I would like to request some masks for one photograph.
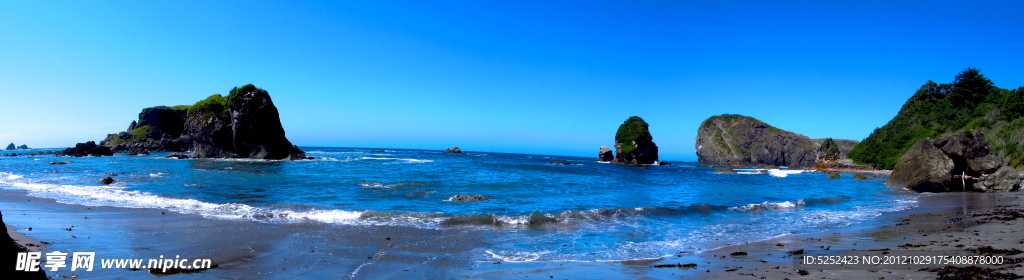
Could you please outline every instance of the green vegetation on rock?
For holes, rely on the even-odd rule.
[[[635,143],[650,143],[653,139],[648,128],[649,126],[643,119],[637,116],[632,116],[621,125],[618,130],[615,137],[615,143],[621,143],[621,145],[618,149],[617,153],[626,154],[633,152],[636,148]]]
[[[984,133],[991,153],[998,156],[1011,166],[1018,167],[1024,162],[1024,152],[1020,148],[1024,141],[1024,86],[1013,91],[996,87],[976,69],[969,68],[957,75],[952,84],[938,84],[929,80],[906,102],[897,115],[884,126],[876,129],[862,142],[856,146],[846,156],[860,163],[869,164],[882,169],[892,169],[907,149],[919,140],[925,138],[935,138],[940,135],[971,129],[977,129]]]
[[[840,159],[840,148],[838,144],[831,138],[827,138],[822,141],[819,150],[819,159],[832,161]]]

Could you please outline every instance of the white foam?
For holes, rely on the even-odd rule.
[[[148,175],[151,177],[165,177],[166,175],[167,174],[163,173],[157,172],[159,173],[152,173]]]
[[[799,174],[805,172],[807,172],[807,170],[797,170],[775,169],[768,169],[768,174],[774,177],[784,178],[785,177],[792,174]]]
[[[11,175],[7,175],[6,179],[9,180],[15,180],[25,177],[20,175],[15,175],[8,173],[6,173]]]
[[[730,207],[729,210],[738,211],[763,210],[770,210],[792,208],[805,205],[805,203],[802,199],[794,202],[787,201],[781,202],[765,202],[757,204],[749,204],[744,206],[734,207]]]
[[[416,159],[406,158],[383,157],[360,157],[359,160],[393,160],[411,163],[422,163],[433,162],[433,160]]]

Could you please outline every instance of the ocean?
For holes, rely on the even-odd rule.
[[[655,259],[687,252],[694,253],[786,235],[816,232],[863,223],[883,213],[915,208],[919,194],[885,187],[885,178],[854,180],[851,173],[830,181],[824,173],[800,170],[773,169],[768,172],[738,168],[739,174],[719,174],[694,162],[671,162],[672,166],[621,166],[578,157],[476,152],[453,154],[430,150],[300,147],[316,160],[300,161],[273,161],[234,159],[166,159],[167,152],[140,156],[85,157],[21,156],[0,158],[0,189],[76,205],[158,209],[218,220],[248,221],[272,224],[315,224],[319,226],[404,227],[423,229],[461,229],[478,233],[485,238],[476,246],[487,255],[481,262],[598,262]],[[483,195],[487,201],[449,201],[454,195]],[[99,182],[109,172],[116,173],[114,184],[104,185]],[[557,160],[573,165],[550,165]],[[67,165],[49,164],[58,161],[68,161]]]

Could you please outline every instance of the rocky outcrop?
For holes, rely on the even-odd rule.
[[[101,144],[119,153],[144,154],[150,151],[179,152],[190,151],[193,158],[235,158],[307,160],[305,153],[287,139],[278,112],[267,91],[250,84],[240,87],[233,88],[227,97],[217,94],[189,106],[184,105],[171,107],[161,106],[143,109],[137,122],[133,120],[127,131],[109,135]]]
[[[791,169],[804,168],[809,168],[815,165],[817,146],[806,136],[783,130],[773,127],[752,117],[737,115],[726,114],[707,118],[698,129],[695,146],[699,165],[728,166],[735,164],[746,166],[762,167],[767,166],[787,166]]]
[[[974,130],[942,135],[934,140],[927,138],[921,139],[908,149],[897,162],[892,173],[887,182],[887,186],[907,188],[920,192],[976,191],[987,192],[1001,192],[1019,188],[1021,179],[1016,169],[1006,166],[1001,166],[1002,162],[995,156],[988,154],[989,149],[984,140],[984,133]]]
[[[614,160],[614,154],[612,150],[609,147],[605,146],[601,146],[597,160],[598,161],[609,162],[613,160]]]
[[[451,148],[446,148],[445,153],[464,153],[460,148],[456,146],[457,147]]]
[[[615,143],[616,153],[613,163],[622,164],[652,164],[658,162],[658,148],[653,141],[653,138],[649,131],[649,125],[641,118],[637,116],[633,116],[629,118],[619,127],[615,137]]]
[[[15,271],[15,265],[17,261],[17,256],[19,252],[29,252],[26,248],[16,242],[12,239],[2,218],[2,213],[0,213],[0,263],[5,263],[0,270],[0,275],[6,276],[3,279],[48,279],[44,271],[45,268],[41,267],[36,271],[31,272]],[[46,263],[46,259],[40,259],[41,265]]]
[[[559,161],[556,161],[548,163],[550,165],[573,165],[572,163]]]
[[[85,143],[79,143],[74,147],[68,148],[55,154],[59,156],[71,156],[75,157],[92,156],[112,156],[113,154],[110,148],[108,147],[96,145],[94,141],[89,141]]]
[[[474,201],[487,200],[487,198],[481,195],[456,195],[449,198],[449,201]]]
[[[16,150],[16,145],[15,147],[14,143],[10,143],[6,148],[6,150]]]
[[[718,169],[714,170],[714,173],[732,174],[739,173],[736,171],[731,167],[726,167],[728,168]]]
[[[189,157],[190,156],[180,153],[172,153],[164,157],[167,158],[184,159],[188,159]]]
[[[25,144],[21,144],[23,145],[18,146],[17,149],[20,150],[27,150],[31,149]]]
[[[105,185],[108,185],[114,183],[115,181],[112,177],[108,176],[100,180],[100,184],[101,183]]]

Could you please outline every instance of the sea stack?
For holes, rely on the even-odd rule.
[[[248,84],[241,87],[233,88],[228,96],[213,95],[189,108],[187,112],[188,120],[183,131],[191,140],[192,151],[190,158],[240,158],[263,159],[288,159],[292,160],[305,159],[305,154],[290,142],[285,136],[285,132],[281,124],[278,111],[266,90]]]
[[[451,148],[446,148],[445,153],[464,153],[460,148],[456,146],[457,147]]]
[[[17,147],[13,144],[15,143],[10,143],[6,148],[6,150],[15,150],[16,148]]]
[[[791,169],[813,167],[815,163],[817,147],[809,137],[776,128],[752,117],[730,114],[709,117],[700,125],[696,138],[695,149],[698,156],[698,163],[702,165],[715,166],[754,166],[758,167],[773,166],[787,166]]]
[[[637,116],[632,116],[625,121],[619,128],[615,137],[615,143],[616,153],[613,162],[619,164],[652,164],[658,162],[658,149],[648,129],[649,125],[641,118]]]
[[[614,154],[612,150],[609,147],[605,146],[601,146],[599,151],[599,155],[596,161],[609,162],[613,160],[614,160]]]

